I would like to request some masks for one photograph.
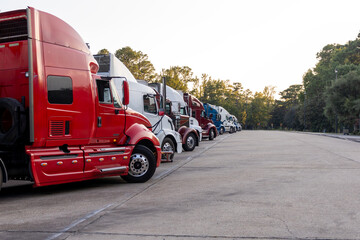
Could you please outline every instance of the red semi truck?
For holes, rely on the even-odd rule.
[[[204,108],[203,103],[194,96],[188,93],[183,93],[183,97],[188,106],[188,111],[189,115],[195,118],[199,123],[199,124],[203,130],[202,134],[204,138],[209,138],[207,139],[212,140],[218,136],[218,132],[212,120],[206,117],[205,111]]]
[[[129,88],[126,80],[123,85],[124,98],[120,100],[110,79],[102,79],[96,75],[99,67],[83,40],[71,26],[53,15],[29,7],[22,10],[0,13],[0,185],[10,179],[27,180],[33,181],[35,187],[92,179],[105,176],[121,176],[126,182],[145,182],[151,178],[160,162],[161,154],[158,140],[151,131],[151,124],[144,116],[126,107],[129,102]]]

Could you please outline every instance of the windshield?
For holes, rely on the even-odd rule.
[[[113,87],[117,95],[117,100],[118,100],[120,104],[122,104],[122,100],[124,96],[123,87],[123,82],[128,80],[124,77],[115,77],[117,78],[112,78],[112,89]]]
[[[187,112],[187,111],[185,107],[181,107],[180,110],[180,114],[183,115],[188,115]]]

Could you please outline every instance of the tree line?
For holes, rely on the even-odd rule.
[[[307,71],[303,76],[303,84],[292,85],[280,93],[280,100],[275,100],[275,86],[265,86],[262,92],[253,92],[248,89],[244,89],[240,82],[229,82],[231,80],[215,79],[207,74],[202,74],[200,78],[194,74],[189,66],[173,66],[156,73],[153,65],[148,58],[147,54],[134,50],[130,47],[124,47],[115,51],[115,56],[121,60],[133,74],[135,78],[152,82],[161,82],[162,76],[166,78],[167,84],[175,89],[193,94],[203,102],[221,106],[237,117],[245,129],[280,129],[335,132],[345,129],[351,132],[359,132],[360,104],[360,33],[357,38],[343,45],[337,44],[328,44],[316,55],[318,61],[315,67]],[[108,49],[102,49],[97,54],[109,54]]]

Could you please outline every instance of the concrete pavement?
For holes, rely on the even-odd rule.
[[[353,142],[305,134],[270,131],[244,131],[228,137],[199,156],[190,161],[176,171],[137,196],[103,215],[67,238],[72,240],[93,239],[273,239],[360,239],[360,144]]]

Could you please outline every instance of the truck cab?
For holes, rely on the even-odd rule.
[[[203,137],[209,139],[207,140],[212,140],[216,138],[218,136],[218,132],[216,127],[213,122],[210,118],[206,116],[204,107],[202,102],[195,97],[188,93],[183,93],[183,98],[186,103],[187,103],[188,107],[188,111],[189,115],[196,119],[199,123],[202,129],[202,133]]]
[[[160,143],[153,133],[147,128],[150,124],[147,119],[126,107],[129,102],[129,93],[128,82],[123,85],[123,98],[116,94],[113,82],[109,79],[102,79],[96,74],[99,68],[88,47],[77,32],[70,25],[52,15],[30,7],[26,9],[0,13],[0,27],[1,31],[0,38],[0,185],[12,179],[33,181],[35,187],[79,181],[108,176],[121,176],[126,182],[145,182],[151,178],[160,162]]]
[[[242,130],[242,126],[239,122],[235,115],[232,115],[234,126],[235,124],[236,130],[237,131],[241,131]]]
[[[232,116],[226,109],[220,106],[216,106],[215,108],[216,108],[220,116],[220,121],[222,122],[223,126],[223,131],[226,132],[232,133],[236,132],[236,127],[233,121]]]
[[[114,54],[111,53],[107,55],[93,55],[98,61],[100,65],[99,75],[104,79],[110,78],[114,80],[116,90],[119,95],[123,95],[122,91],[122,86],[125,80],[129,83],[130,97],[130,102],[129,107],[143,116],[148,119],[150,123],[148,128],[152,130],[155,135],[159,140],[162,152],[172,152],[169,157],[171,161],[174,157],[175,152],[180,153],[182,152],[182,142],[180,134],[176,131],[171,119],[160,110],[156,100],[156,92],[145,83],[141,83],[141,81],[136,80],[130,71],[126,67]],[[163,153],[162,157],[163,161],[166,157]]]
[[[225,129],[222,120],[221,122],[221,118],[220,114],[219,114],[216,106],[208,103],[204,103],[206,104],[203,104],[205,111],[205,116],[212,120],[219,134],[222,135],[225,131]]]
[[[158,103],[163,101],[164,93],[166,96],[166,103],[165,114],[170,117],[173,121],[175,128],[180,134],[182,138],[182,143],[184,151],[193,151],[196,145],[197,147],[202,137],[202,131],[200,126],[193,125],[194,123],[190,125],[190,117],[187,115],[181,113],[181,107],[185,107],[186,104],[181,96],[177,91],[170,87],[166,85],[166,94],[163,87],[165,85],[161,83],[152,83],[148,85],[153,88],[160,96]]]

